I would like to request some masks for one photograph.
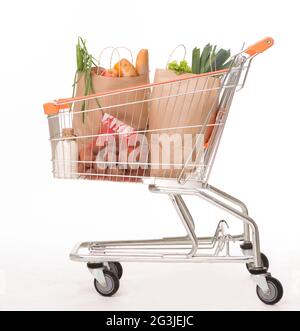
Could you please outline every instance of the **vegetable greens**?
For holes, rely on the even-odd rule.
[[[216,71],[229,68],[232,64],[231,58],[231,54],[230,50],[221,49],[217,50],[217,46],[215,46],[208,44],[203,48],[202,54],[199,48],[195,47],[193,51],[192,62],[192,73],[198,74]]]
[[[79,37],[76,47],[76,55],[77,69],[74,80],[73,89],[73,98],[75,95],[75,88],[78,82],[78,74],[80,73],[84,75],[85,84],[84,97],[94,92],[92,81],[92,70],[93,66],[97,66],[96,60],[88,51],[86,46],[86,42],[83,38]],[[86,110],[86,101],[83,101],[81,111]],[[83,112],[82,117],[83,122],[85,122],[85,113]],[[100,107],[98,100],[96,100],[99,107]]]
[[[183,60],[178,63],[177,61],[173,61],[168,64],[168,69],[173,71],[177,74],[187,73],[191,73],[192,71],[191,67],[188,64],[186,60]]]
[[[168,69],[173,71],[178,74],[189,73],[199,74],[211,72],[229,68],[232,65],[231,54],[230,50],[221,49],[217,49],[216,45],[207,44],[201,52],[200,48],[194,47],[192,55],[192,64],[191,68],[186,60],[184,60],[179,62],[173,61],[168,64]]]

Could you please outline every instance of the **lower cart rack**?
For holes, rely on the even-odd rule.
[[[268,258],[260,251],[258,230],[256,224],[248,215],[247,208],[242,202],[227,194],[213,187],[208,185],[206,189],[181,189],[180,193],[174,189],[161,188],[154,186],[149,187],[152,192],[168,194],[176,209],[187,231],[187,236],[148,240],[89,242],[80,243],[75,246],[70,256],[73,261],[87,263],[89,269],[95,279],[94,283],[97,291],[101,294],[106,296],[113,295],[119,287],[118,269],[123,271],[120,262],[145,262],[168,263],[240,263],[245,264],[254,281],[257,285],[257,295],[265,304],[275,304],[282,298],[283,292],[282,286],[278,280],[272,277],[268,271],[269,265]],[[217,228],[213,236],[209,237],[197,237],[195,223],[182,197],[184,194],[199,196],[243,220],[244,226],[244,233],[237,235],[230,235],[227,222],[223,220],[218,223]],[[240,244],[240,254],[231,254],[231,247]],[[240,208],[241,211],[221,201],[216,195]],[[111,272],[115,274],[114,278],[107,281],[105,277],[112,277]],[[252,231],[252,240],[250,236],[250,227]]]

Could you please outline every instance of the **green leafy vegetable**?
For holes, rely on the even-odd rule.
[[[200,72],[200,56],[201,52],[200,49],[195,47],[193,51],[192,64],[192,71],[193,73]]]
[[[193,51],[192,62],[192,73],[198,74],[216,71],[228,68],[232,65],[232,61],[230,60],[231,54],[230,50],[220,49],[217,52],[217,47],[215,44],[214,46],[207,44],[201,53],[199,48],[195,47]]]
[[[231,65],[231,61],[228,61],[231,56],[231,54],[230,50],[228,50],[220,49],[217,54],[216,57],[216,65],[219,69],[223,69],[227,68]]]
[[[94,92],[92,81],[92,70],[93,66],[97,66],[96,60],[88,51],[86,46],[86,42],[83,38],[79,37],[76,47],[76,57],[77,69],[74,80],[73,89],[73,98],[75,95],[75,88],[78,82],[78,73],[82,73],[85,81],[85,86],[84,97]],[[82,118],[83,122],[85,122],[85,115],[84,110],[86,110],[86,101],[84,101],[82,105],[81,111],[83,111]],[[101,107],[97,98],[97,103],[100,109]]]
[[[204,48],[200,58],[200,73],[204,73],[205,72],[205,68],[209,60],[210,55],[212,50],[212,46],[209,44],[207,44]]]
[[[217,49],[216,45],[207,44],[203,49],[202,53],[200,48],[194,47],[192,55],[192,64],[191,68],[186,60],[180,61],[182,62],[173,61],[168,64],[168,69],[173,71],[178,74],[189,73],[199,74],[217,71],[229,68],[232,65],[231,54],[230,50],[221,49]]]
[[[168,69],[174,71],[176,74],[191,73],[192,71],[191,67],[188,64],[186,60],[183,60],[178,63],[177,61],[173,61],[168,64]]]

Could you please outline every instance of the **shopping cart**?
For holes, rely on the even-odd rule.
[[[234,56],[230,68],[210,73],[181,78],[173,80],[82,97],[58,100],[44,105],[45,112],[48,116],[52,154],[54,177],[98,180],[147,184],[152,193],[168,194],[188,234],[182,237],[147,240],[91,242],[83,242],[76,245],[70,256],[72,260],[86,263],[93,276],[96,290],[103,296],[111,296],[117,292],[123,271],[120,262],[168,262],[197,263],[201,262],[216,263],[220,262],[244,263],[256,284],[258,297],[266,304],[275,304],[281,300],[283,293],[282,284],[268,273],[269,263],[267,257],[261,253],[258,226],[248,214],[246,205],[234,197],[208,184],[208,181],[235,92],[244,88],[252,60],[258,55],[273,45],[273,38],[266,38]],[[207,237],[197,237],[193,218],[186,205],[183,196],[197,196],[233,215],[243,223],[243,233],[239,235],[229,235],[227,222],[219,221],[214,235]],[[184,151],[184,157],[176,158],[177,153],[183,150],[182,145],[176,147],[166,160],[162,160],[161,144],[158,149],[160,153],[158,159],[154,161],[153,151],[147,153],[144,144],[152,136],[170,138],[173,133],[179,138],[191,134],[188,152]],[[78,121],[84,122],[88,116],[101,123],[101,127],[81,131],[75,137],[72,130]],[[192,122],[185,116],[195,105],[196,99],[200,111],[206,115],[202,118]],[[147,115],[142,125],[133,126],[133,116],[142,118],[146,108]],[[241,255],[232,255],[232,246],[240,241]],[[127,148],[125,156],[131,153],[131,158],[121,158],[121,144]],[[61,149],[57,152],[59,143],[73,142]],[[154,125],[152,116],[162,116]],[[168,146],[176,145],[173,140]]]

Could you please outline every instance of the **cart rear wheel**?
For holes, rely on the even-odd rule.
[[[263,266],[266,270],[267,272],[269,268],[269,261],[266,255],[262,253],[261,254],[261,258]],[[246,266],[248,271],[250,272],[251,269],[253,269],[253,263],[251,262],[252,263],[247,263]]]
[[[112,272],[110,270],[105,269],[103,272],[106,281],[106,285],[104,287],[103,285],[99,283],[97,279],[94,280],[94,285],[97,292],[103,296],[108,297],[113,296],[118,290],[120,285],[118,277]]]
[[[109,265],[109,270],[113,272],[118,278],[119,279],[121,279],[123,274],[123,270],[122,265],[118,262],[110,262],[108,263]]]
[[[270,290],[269,293],[264,293],[258,285],[256,290],[259,298],[262,302],[268,305],[273,305],[279,302],[281,299],[283,295],[283,288],[280,282],[276,279],[270,276],[269,275],[266,279]]]
[[[109,268],[102,263],[88,263],[87,266],[90,269],[99,269],[104,268],[105,270],[109,270],[113,272],[120,280],[123,274],[123,270],[122,265],[118,262],[108,262]]]

